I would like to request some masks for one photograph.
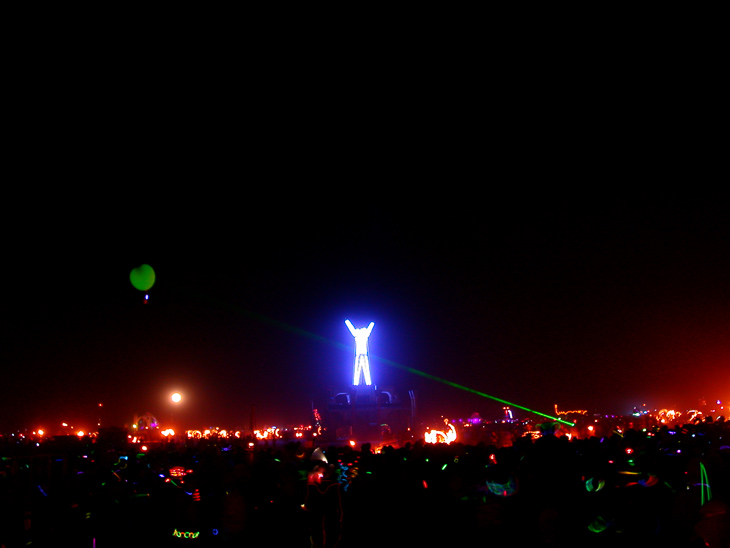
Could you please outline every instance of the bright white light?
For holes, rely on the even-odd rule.
[[[453,441],[455,441],[457,436],[456,431],[453,425],[445,421],[445,425],[447,426],[447,431],[432,430],[428,431],[424,434],[424,438],[427,443],[444,443],[449,444]]]
[[[354,385],[359,385],[362,376],[366,385],[370,386],[372,383],[370,374],[368,352],[368,338],[374,326],[374,322],[371,322],[367,328],[355,328],[349,320],[346,320],[345,323],[355,339]]]
[[[171,400],[176,403],[178,403],[180,402],[182,398],[180,394],[178,393],[173,393],[171,397]]]

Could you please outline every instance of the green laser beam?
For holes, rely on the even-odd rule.
[[[453,382],[404,365],[388,359],[372,355],[371,358],[385,364],[411,373],[482,397],[496,401],[508,406],[517,408],[569,426],[574,426],[574,423],[510,402],[471,388]],[[267,317],[217,299],[205,298],[218,306],[232,311],[278,329],[304,337],[339,349],[350,350],[350,346],[327,339],[327,338]],[[199,299],[203,297],[198,295]]]
[[[388,365],[405,370],[413,374],[421,376],[473,394],[499,402],[505,405],[517,408],[555,421],[567,425],[572,426],[575,424],[556,417],[510,402],[471,388],[438,377],[384,358],[379,358],[373,355],[373,359],[376,359]]]

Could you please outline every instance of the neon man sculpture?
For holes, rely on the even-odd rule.
[[[364,383],[369,386],[372,384],[369,367],[368,350],[368,338],[374,326],[374,322],[371,322],[367,328],[355,328],[349,320],[346,320],[345,323],[355,339],[354,386],[360,385],[361,376],[364,377]]]

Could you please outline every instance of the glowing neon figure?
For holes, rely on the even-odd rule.
[[[374,326],[374,322],[371,322],[367,328],[360,328],[356,329],[348,319],[345,323],[355,339],[355,352],[354,375],[354,380],[353,384],[356,386],[360,384],[361,375],[364,379],[364,383],[369,386],[372,384],[369,367],[368,350],[368,338]]]

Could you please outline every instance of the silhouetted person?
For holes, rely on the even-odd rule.
[[[341,535],[342,513],[342,503],[340,485],[336,479],[334,466],[317,465],[309,475],[304,508],[308,515],[308,525],[313,547],[318,548],[333,548],[337,546]]]

